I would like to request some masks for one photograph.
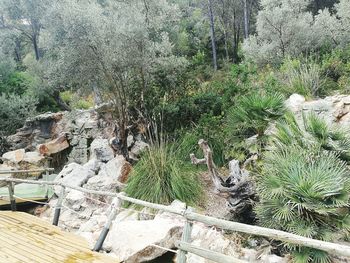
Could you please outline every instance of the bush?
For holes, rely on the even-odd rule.
[[[175,102],[163,104],[158,106],[155,110],[156,114],[158,113],[163,116],[163,126],[168,132],[172,132],[176,129],[189,127],[195,123],[199,121],[202,115],[209,114],[215,116],[221,115],[222,109],[222,100],[220,96],[212,92],[202,93],[189,97],[184,97]]]
[[[321,118],[314,113],[311,113],[307,115],[303,115],[303,126],[300,126],[292,113],[287,113],[276,125],[276,131],[273,141],[274,139],[275,144],[281,148],[288,147],[294,145],[298,145],[303,148],[316,147],[320,147],[321,149],[335,153],[341,160],[348,162],[350,161],[350,138],[347,131],[337,126],[327,124],[326,121]]]
[[[36,111],[36,106],[38,102],[35,98],[27,96],[7,95],[4,94],[0,96],[0,131],[4,132],[5,135],[7,135],[15,132],[18,128],[22,127],[26,119],[35,115]]]
[[[309,98],[322,94],[321,90],[325,82],[325,76],[322,75],[322,70],[320,66],[315,62],[311,61],[301,62],[300,60],[296,60],[286,59],[283,64],[281,68],[281,81],[284,86],[284,93],[288,95],[295,93],[297,93]]]
[[[235,106],[231,110],[228,116],[228,121],[230,129],[244,135],[248,137],[255,135],[262,136],[271,121],[277,119],[283,115],[285,111],[284,102],[284,97],[279,94],[265,94],[253,93],[253,94],[239,98]]]
[[[278,229],[306,237],[330,241],[350,233],[350,218],[348,214],[350,183],[349,173],[345,163],[340,160],[334,153],[321,150],[317,147],[311,147],[307,148],[296,145],[289,145],[282,148],[278,147],[267,152],[263,160],[264,161],[262,172],[257,181],[257,191],[260,196],[260,202],[255,208],[260,224],[266,227]],[[292,252],[295,262],[331,262],[325,252],[291,245],[286,245]]]
[[[155,145],[146,150],[137,164],[136,164],[128,181],[125,191],[128,196],[155,203],[170,204],[173,200],[177,199],[191,205],[195,204],[200,200],[202,192],[202,187],[198,177],[194,171],[192,165],[188,162],[184,162],[177,154],[176,147],[173,145],[166,145],[162,143],[159,145]]]
[[[252,152],[261,152],[264,148],[266,136],[264,134],[271,122],[281,117],[285,113],[284,100],[282,95],[276,93],[274,94],[260,94],[257,92],[240,98],[236,101],[236,105],[232,108],[228,114],[228,120],[227,131],[231,140],[231,151],[229,155],[241,161],[242,161]],[[256,141],[248,142],[246,139],[253,137],[257,134]]]

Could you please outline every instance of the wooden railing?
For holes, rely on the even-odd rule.
[[[244,261],[216,252],[205,249],[191,244],[191,230],[194,221],[203,223],[210,226],[215,226],[222,229],[234,231],[253,235],[262,236],[272,239],[282,241],[293,244],[321,250],[339,256],[350,257],[350,246],[317,240],[278,230],[229,221],[203,215],[195,212],[194,208],[188,206],[185,210],[174,207],[157,204],[137,199],[126,196],[120,193],[108,192],[87,189],[80,187],[58,182],[38,181],[10,178],[5,178],[0,180],[11,184],[16,183],[43,184],[57,186],[61,186],[61,192],[55,209],[54,224],[58,224],[60,212],[65,193],[66,188],[77,190],[86,193],[113,197],[117,197],[120,202],[124,201],[152,209],[163,211],[179,215],[186,219],[186,222],[181,240],[176,242],[176,246],[178,249],[178,254],[177,263],[186,263],[186,252],[192,253],[204,258],[220,263],[244,262]],[[99,251],[102,247],[104,241],[108,233],[111,224],[117,212],[117,208],[114,207],[104,228],[94,248],[95,251]]]
[[[34,174],[42,174],[44,173],[43,177],[44,181],[49,179],[49,174],[54,171],[54,168],[42,168],[42,169],[22,170],[2,170],[0,171],[0,175],[4,175],[12,174],[10,175],[23,174],[29,174],[27,175]],[[14,186],[15,182],[5,181],[6,178],[0,178],[0,187],[6,186],[7,183],[9,194],[10,202],[11,206],[11,210],[14,211],[16,210],[16,204],[14,194]],[[1,182],[5,183],[6,184],[1,184]]]

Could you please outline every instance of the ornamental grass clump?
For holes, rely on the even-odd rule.
[[[128,196],[155,203],[165,204],[169,204],[174,200],[179,200],[193,206],[200,201],[202,193],[202,186],[197,174],[189,162],[184,162],[177,153],[177,148],[173,145],[169,145],[162,143],[151,146],[145,151],[137,164],[136,164],[128,181],[125,191]]]
[[[350,217],[348,212],[350,185],[350,176],[346,163],[340,160],[336,154],[330,151],[326,151],[316,146],[314,147],[304,148],[297,145],[288,145],[283,148],[277,147],[272,149],[266,153],[263,160],[264,164],[260,175],[257,181],[257,191],[261,199],[255,210],[260,224],[266,227],[278,229],[306,237],[328,241],[338,240],[349,234],[350,226]],[[330,257],[324,252],[318,250],[286,244],[287,248],[291,251],[294,262],[331,262]]]

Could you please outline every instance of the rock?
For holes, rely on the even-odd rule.
[[[113,192],[115,192],[118,187],[120,184],[111,177],[97,175],[92,177],[91,177],[84,186],[84,188],[95,190]]]
[[[89,178],[91,178],[94,174],[91,170],[86,167],[83,167],[82,165],[75,163],[71,163],[67,165],[63,168],[63,169],[58,175],[55,180],[56,182],[60,182],[74,186],[81,186],[87,182]],[[55,195],[59,195],[61,187],[57,186],[53,189],[55,189]],[[68,192],[72,190],[67,188],[66,191]]]
[[[149,144],[146,143],[142,141],[135,141],[135,142],[130,151],[130,153],[132,156],[139,157],[143,150],[144,151],[148,146],[149,148]]]
[[[191,244],[197,246],[217,252],[239,259],[246,260],[246,262],[283,263],[289,262],[286,258],[279,257],[275,255],[263,254],[256,250],[252,249],[243,248],[239,246],[234,242],[234,238],[229,238],[224,235],[222,231],[219,231],[213,228],[210,228],[203,224],[199,223],[194,223],[192,232],[191,236],[192,240]],[[213,263],[213,261],[208,260],[191,253],[187,253],[187,263]]]
[[[86,168],[92,172],[96,174],[98,173],[101,167],[102,164],[103,163],[95,159],[92,159],[90,160],[82,166],[85,168]]]
[[[110,177],[115,181],[117,181],[121,183],[126,183],[132,167],[129,162],[128,163],[122,155],[118,155],[106,164],[102,166],[101,165],[101,169],[99,173],[99,176],[105,176]]]
[[[132,135],[128,135],[127,140],[127,146],[128,148],[132,146],[133,145],[135,141],[133,136]]]
[[[25,150],[23,149],[19,149],[17,150],[8,152],[4,154],[3,154],[2,158],[11,163],[18,163],[24,160],[25,156]]]
[[[107,238],[107,243],[111,245],[111,251],[118,255],[119,260],[126,263],[143,262],[155,259],[165,253],[167,252],[151,245],[155,244],[169,249],[174,247],[174,242],[181,238],[182,227],[181,223],[174,221],[163,219],[159,219],[157,220],[129,221],[118,222],[118,224],[113,224],[112,228]]]
[[[296,94],[292,94],[285,102],[286,107],[292,111],[297,111],[301,109],[302,107],[302,105],[305,101],[305,97],[301,96],[303,95]]]
[[[227,255],[232,257],[239,258],[239,252],[235,250],[237,246],[234,242],[224,236],[221,232],[217,230],[212,228],[208,228],[208,227],[200,223],[194,223],[191,235],[192,240],[191,244],[197,246]],[[185,262],[192,263],[212,263],[212,261],[205,259],[194,254],[189,253],[187,256],[187,261]]]
[[[57,138],[44,144],[40,144],[38,147],[38,152],[43,155],[48,156],[62,151],[68,148],[69,148],[70,145],[68,141],[67,140],[67,136],[66,134],[62,134]]]
[[[159,211],[155,217],[155,219],[167,219],[171,220],[176,219],[181,221],[182,219],[182,217],[180,216],[178,216],[172,213],[161,211]],[[184,203],[178,200],[174,200],[169,206],[170,207],[176,209],[185,211],[186,209],[186,203]]]
[[[117,223],[125,221],[134,221],[139,220],[139,217],[138,212],[136,212],[128,210],[124,210],[124,211],[119,212],[116,217],[114,221],[114,223]]]
[[[12,135],[7,138],[8,142],[11,144],[11,148],[15,149],[24,148],[31,151],[35,150],[36,146],[39,144],[45,143],[48,140],[59,134],[60,129],[58,124],[63,118],[64,112],[60,112],[58,113],[47,113],[39,115],[33,118],[27,120],[22,128],[18,129],[16,134]]]
[[[90,160],[92,159],[96,159],[103,162],[107,162],[114,158],[114,152],[112,148],[111,148],[107,139],[94,139],[90,146]]]
[[[41,167],[45,165],[46,164],[46,160],[45,156],[39,154],[41,153],[38,152],[26,152],[24,157],[23,162],[26,162],[35,165],[39,167],[41,166]]]
[[[76,211],[78,211],[85,200],[85,195],[83,192],[72,189],[66,196],[66,202]]]

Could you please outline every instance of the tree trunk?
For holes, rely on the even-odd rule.
[[[208,0],[208,7],[210,24],[210,28],[211,44],[212,48],[213,64],[214,70],[217,70],[217,56],[216,45],[215,28],[214,21],[214,17],[212,9],[212,0]]]
[[[62,110],[71,111],[71,108],[64,102],[60,96],[60,94],[58,90],[56,90],[54,91],[52,96],[55,101],[57,104]]]
[[[189,155],[193,164],[206,164],[217,192],[227,195],[227,200],[230,211],[237,221],[250,222],[254,221],[254,215],[252,211],[253,204],[257,199],[254,183],[250,178],[248,172],[239,167],[239,161],[233,160],[229,163],[230,169],[230,173],[229,177],[222,176],[216,166],[213,160],[213,153],[208,144],[205,140],[202,139],[197,143],[202,150],[204,155],[204,159],[197,159],[194,154]]]
[[[36,60],[38,61],[40,58],[39,50],[38,45],[37,35],[35,33],[33,36],[33,44],[35,55]]]
[[[238,52],[240,37],[240,25],[237,21],[237,18],[236,13],[234,10],[234,14],[233,31],[233,63],[238,64],[239,62],[239,57]]]
[[[116,142],[113,142],[114,147],[113,147],[117,152],[119,154],[123,155],[127,161],[130,161],[129,154],[129,152],[127,142],[127,138],[129,134],[129,130],[126,126],[125,122],[124,122],[121,117],[118,122],[118,126],[115,130]]]
[[[15,59],[17,63],[18,61],[18,63],[22,61],[21,55],[20,52],[21,49],[20,42],[18,39],[16,39],[15,44]]]
[[[248,13],[247,0],[244,0],[244,36],[246,40],[249,36],[249,22]]]

